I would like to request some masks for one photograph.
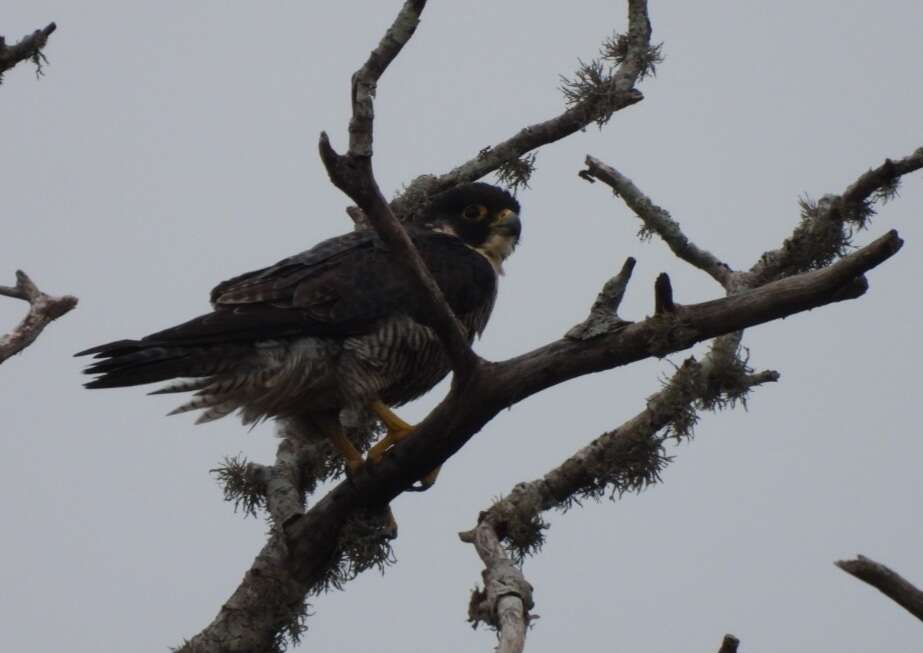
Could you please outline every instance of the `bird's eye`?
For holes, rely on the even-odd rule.
[[[485,216],[487,212],[486,208],[482,205],[470,205],[463,210],[463,215],[466,219],[474,221],[479,220]]]

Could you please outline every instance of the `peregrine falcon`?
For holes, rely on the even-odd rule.
[[[245,425],[267,418],[293,418],[303,420],[330,439],[352,470],[362,464],[362,456],[342,431],[340,416],[343,410],[369,409],[384,423],[388,434],[368,452],[373,461],[413,429],[390,410],[427,392],[450,372],[450,364],[416,296],[417,289],[389,259],[389,252],[373,230],[362,230],[335,237],[266,268],[231,278],[211,290],[212,312],[138,340],[119,340],[77,353],[98,358],[83,372],[98,375],[86,388],[107,388],[173,381],[155,393],[193,392],[193,397],[170,414],[201,409],[197,423],[212,421],[237,411]],[[406,230],[446,299],[467,332],[469,342],[484,330],[495,302],[498,276],[521,236],[520,205],[507,191],[484,183],[470,183],[436,194]]]

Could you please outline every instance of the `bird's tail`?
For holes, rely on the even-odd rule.
[[[76,356],[91,355],[97,360],[84,369],[84,373],[98,376],[84,385],[88,388],[108,388],[132,386],[175,379],[199,379],[216,375],[233,368],[248,352],[248,347],[238,344],[206,345],[189,346],[166,344],[142,340],[119,340],[79,352]],[[173,385],[163,391],[193,390],[198,388]]]

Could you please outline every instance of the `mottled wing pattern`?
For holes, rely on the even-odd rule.
[[[316,247],[264,269],[242,275],[218,285],[211,293],[215,311],[138,340],[122,340],[89,349],[77,355],[93,354],[98,360],[85,372],[103,375],[86,386],[105,387],[141,384],[178,377],[204,376],[231,364],[244,355],[254,343],[270,339],[310,336],[342,338],[371,332],[387,317],[405,314],[426,325],[429,317],[419,310],[412,284],[406,283],[403,271],[396,268],[379,239],[372,232],[356,232],[322,242]],[[495,296],[496,276],[486,259],[453,236],[414,229],[411,236],[453,310],[459,315],[482,309]]]
[[[269,267],[236,276],[217,285],[211,292],[210,300],[213,305],[248,304],[264,302],[272,303],[279,302],[284,304],[283,299],[290,292],[292,287],[318,270],[337,266],[343,258],[350,259],[358,252],[377,245],[378,239],[372,231],[364,230],[343,235],[323,241],[309,250],[282,260]]]

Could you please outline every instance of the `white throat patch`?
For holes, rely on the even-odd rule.
[[[467,246],[485,257],[491,265],[497,275],[503,275],[504,271],[502,265],[505,259],[508,258],[513,251],[515,244],[515,240],[510,236],[506,235],[492,234],[485,243],[478,247]],[[449,225],[443,224],[433,228],[433,231],[458,237],[457,232]]]
[[[508,258],[513,251],[515,244],[514,238],[508,235],[492,234],[483,245],[474,249],[486,257],[498,275],[503,275],[504,271],[502,265],[506,258]]]

